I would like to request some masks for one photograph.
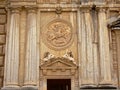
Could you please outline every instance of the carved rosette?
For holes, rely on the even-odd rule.
[[[42,30],[42,34],[44,38],[43,37],[43,42],[49,47],[52,49],[57,50],[63,49],[69,46],[70,46],[71,42],[72,44],[73,35],[72,28],[71,24],[66,21],[59,19],[57,19],[47,24],[44,28],[44,30]]]

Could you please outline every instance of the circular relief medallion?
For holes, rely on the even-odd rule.
[[[45,28],[45,30],[43,32],[44,41],[46,45],[52,48],[57,50],[65,48],[70,45],[70,44],[72,41],[72,35],[73,37],[72,32],[72,28],[71,24],[63,20],[55,20],[49,23],[48,24]]]

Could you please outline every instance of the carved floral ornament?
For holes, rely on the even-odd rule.
[[[73,35],[72,28],[71,24],[66,21],[59,19],[57,19],[47,24],[44,28],[44,30],[42,30],[42,34],[44,38],[43,37],[43,42],[49,47],[55,50],[58,50],[63,49],[67,47],[72,43]]]

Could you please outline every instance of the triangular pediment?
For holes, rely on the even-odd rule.
[[[76,64],[72,61],[68,60],[70,59],[62,58],[55,58],[51,59],[49,61],[45,62],[40,66],[43,68],[58,68],[56,67],[60,68],[64,68],[62,67],[67,68],[76,67]]]

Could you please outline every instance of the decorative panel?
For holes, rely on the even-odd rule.
[[[40,37],[41,44],[40,49],[41,47],[40,51],[41,53],[40,57],[41,55],[41,63],[45,57],[50,56],[49,58],[54,57],[63,57],[64,55],[68,55],[68,54],[72,57],[74,58],[75,62],[77,62],[77,25],[76,12],[61,12],[63,13],[59,16],[54,12],[41,12],[41,19],[39,20],[41,20],[40,24],[41,22],[40,32],[41,30],[40,34],[41,38]]]

